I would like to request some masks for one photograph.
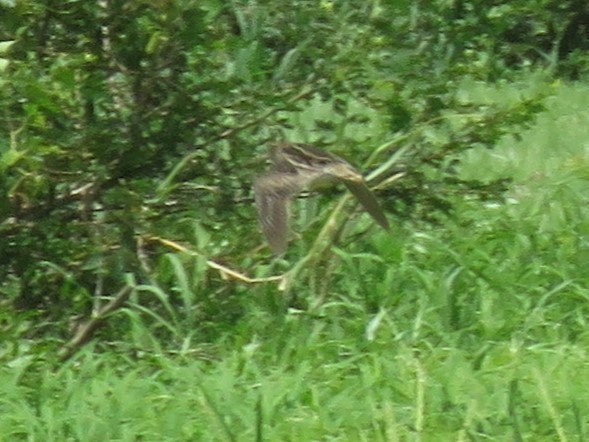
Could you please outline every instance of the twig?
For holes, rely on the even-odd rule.
[[[213,139],[213,141],[216,141],[228,138],[235,134],[264,121],[268,118],[276,113],[285,109],[285,107],[275,107],[265,112],[261,115],[241,125],[235,126],[231,128],[226,130]],[[313,88],[307,88],[289,99],[286,103],[289,105],[294,103],[315,93],[317,89]]]
[[[281,281],[286,275],[278,275],[262,278],[252,278],[213,261],[207,259],[206,264],[211,268],[217,270],[223,279],[233,279],[250,284],[255,283],[262,283],[274,281]],[[143,238],[149,241],[155,241],[173,249],[194,256],[203,256],[195,251],[189,249],[173,241],[159,237],[150,236]]]
[[[67,360],[71,357],[91,339],[97,329],[104,321],[109,314],[121,307],[131,294],[133,289],[131,286],[125,286],[105,305],[90,319],[86,323],[79,327],[75,335],[68,343],[64,345],[58,353],[59,360],[63,362]]]
[[[312,95],[318,90],[312,87],[307,87],[286,101],[286,105],[269,109],[257,117],[250,120],[240,125],[229,128],[213,137],[209,140],[207,140],[207,144],[209,144],[230,138],[237,133],[261,123],[273,115],[288,108],[288,106]],[[184,168],[188,164],[196,158],[200,153],[197,147],[194,151],[184,156],[176,165],[163,181],[159,185],[157,191],[158,197],[162,199],[169,191],[167,190],[176,177]]]

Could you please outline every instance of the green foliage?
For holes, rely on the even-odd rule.
[[[151,247],[150,236],[192,242],[192,218],[211,239],[197,249],[203,256],[214,255],[246,267],[259,260],[254,248],[259,242],[251,202],[251,175],[261,168],[260,154],[265,141],[285,137],[322,144],[336,144],[347,157],[391,166],[380,171],[379,181],[402,169],[407,177],[394,187],[383,186],[381,194],[394,213],[434,219],[452,205],[448,194],[431,195],[428,189],[447,187],[449,193],[462,191],[449,167],[461,151],[480,145],[491,147],[500,136],[528,123],[540,106],[544,91],[506,107],[459,104],[450,77],[456,75],[451,62],[436,68],[439,78],[430,78],[436,51],[423,52],[426,27],[418,30],[409,18],[418,11],[403,3],[385,6],[377,2],[318,3],[298,2],[291,8],[254,2],[177,2],[87,3],[74,1],[58,9],[45,2],[14,4],[6,18],[10,40],[2,91],[1,192],[2,243],[0,278],[10,284],[1,288],[17,305],[53,319],[99,307],[102,297],[116,293],[129,275],[141,283],[166,284],[167,272],[152,274],[166,250]],[[200,275],[204,281],[191,296],[205,292],[203,309],[213,313],[219,292],[232,299],[235,292],[223,282]],[[381,146],[370,156],[368,146]],[[219,320],[214,314],[204,322]]]
[[[429,326],[416,315],[413,330],[403,331],[398,315],[392,311],[385,314],[373,340],[368,342],[353,330],[359,319],[347,321],[348,328],[340,322],[292,316],[284,326],[282,345],[276,349],[277,340],[257,340],[228,352],[224,360],[211,362],[164,358],[153,359],[151,368],[137,368],[138,361],[124,362],[105,355],[98,359],[88,354],[54,372],[39,372],[33,387],[21,382],[26,365],[1,368],[0,433],[12,439],[74,440],[134,440],[138,439],[179,441],[200,440],[223,441],[242,440],[370,440],[385,441],[418,438],[428,440],[545,438],[555,440],[584,437],[589,403],[585,395],[578,395],[578,380],[587,378],[586,341],[577,345],[541,345],[532,341],[490,341],[476,352],[455,349],[450,334],[442,344],[420,336]]]
[[[551,0],[481,1],[455,1],[437,0],[439,1],[417,2],[415,18],[416,22],[414,34],[427,46],[425,53],[433,57],[434,65],[444,68],[450,63],[454,73],[460,76],[467,74],[479,79],[497,80],[510,75],[509,71],[524,69],[540,64],[575,77],[587,73],[586,59],[582,54],[587,51],[586,25],[589,15],[589,9],[585,1],[579,0],[557,1]]]
[[[565,81],[587,73],[583,31],[588,12],[583,1],[306,2],[232,1],[171,1],[147,2],[0,2],[0,341],[0,440],[381,440],[586,439],[589,402],[578,394],[578,381],[587,378],[588,257],[587,189],[588,92],[583,86]],[[270,260],[257,227],[251,192],[252,177],[264,168],[265,143],[281,139],[313,143],[342,155],[365,171],[395,226],[392,233],[379,232],[346,198],[308,196],[295,202],[294,239],[283,259]],[[100,318],[103,326],[75,360],[57,364],[55,351],[88,320]],[[124,286],[131,292],[123,307],[103,317],[101,312]]]

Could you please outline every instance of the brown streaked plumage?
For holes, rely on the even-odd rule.
[[[344,183],[350,191],[379,225],[388,230],[389,224],[379,204],[374,195],[367,186],[363,177],[353,166],[338,156],[325,152],[315,146],[304,144],[284,143],[272,145],[270,151],[272,165],[269,172],[257,178],[254,183],[255,199],[261,226],[272,250],[276,254],[282,254],[286,249],[288,238],[288,226],[289,208],[291,200],[305,188],[314,188],[340,181]]]

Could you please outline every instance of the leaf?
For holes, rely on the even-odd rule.
[[[8,169],[18,162],[22,158],[24,154],[23,152],[20,152],[14,149],[10,149],[5,153],[0,156],[0,170],[3,171]]]
[[[311,39],[306,39],[301,43],[297,46],[286,53],[281,60],[279,65],[274,74],[273,79],[275,82],[283,79],[287,76],[289,72],[296,68],[302,52],[308,45]]]
[[[4,41],[0,42],[0,55],[5,55],[9,51],[10,47],[14,44],[15,40],[11,40],[9,41]]]

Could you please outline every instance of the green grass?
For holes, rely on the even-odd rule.
[[[391,239],[376,231],[369,253],[365,244],[349,243],[337,251],[338,261],[329,270],[331,285],[298,288],[306,298],[325,296],[325,302],[308,311],[283,312],[270,301],[281,295],[272,284],[240,288],[237,304],[242,317],[231,330],[221,329],[209,345],[197,344],[200,323],[182,312],[193,311],[202,264],[170,255],[164,264],[173,269],[183,310],[174,310],[162,291],[151,288],[153,302],[164,303],[170,317],[155,317],[156,328],[144,325],[140,311],[129,308],[117,316],[134,324],[134,346],[142,348],[133,360],[87,347],[76,358],[56,369],[25,354],[0,368],[0,439],[39,441],[492,441],[581,441],[589,439],[589,396],[585,391],[589,381],[589,230],[587,205],[589,126],[589,89],[578,85],[559,85],[546,111],[520,140],[506,138],[495,151],[470,152],[461,172],[466,177],[515,179],[507,204],[481,205],[478,201],[460,200],[454,217],[441,227],[413,226],[398,230]],[[469,100],[499,100],[524,92],[508,84],[502,90],[477,84],[462,86]]]
[[[15,379],[15,369],[2,368],[2,413],[0,417],[0,431],[6,440],[170,440],[256,440],[256,430],[261,423],[263,440],[299,441],[304,440],[381,441],[417,439],[434,440],[565,440],[566,435],[580,441],[585,434],[589,399],[582,391],[583,379],[588,379],[587,342],[567,343],[561,338],[546,342],[535,342],[519,335],[507,340],[477,340],[482,346],[476,350],[466,336],[428,332],[428,324],[415,317],[413,330],[399,331],[393,315],[387,315],[373,342],[367,342],[361,335],[352,335],[338,324],[300,320],[293,320],[282,348],[277,348],[277,342],[259,342],[224,352],[221,360],[205,362],[165,358],[126,362],[88,353],[56,372],[37,373],[34,386],[25,387]]]

